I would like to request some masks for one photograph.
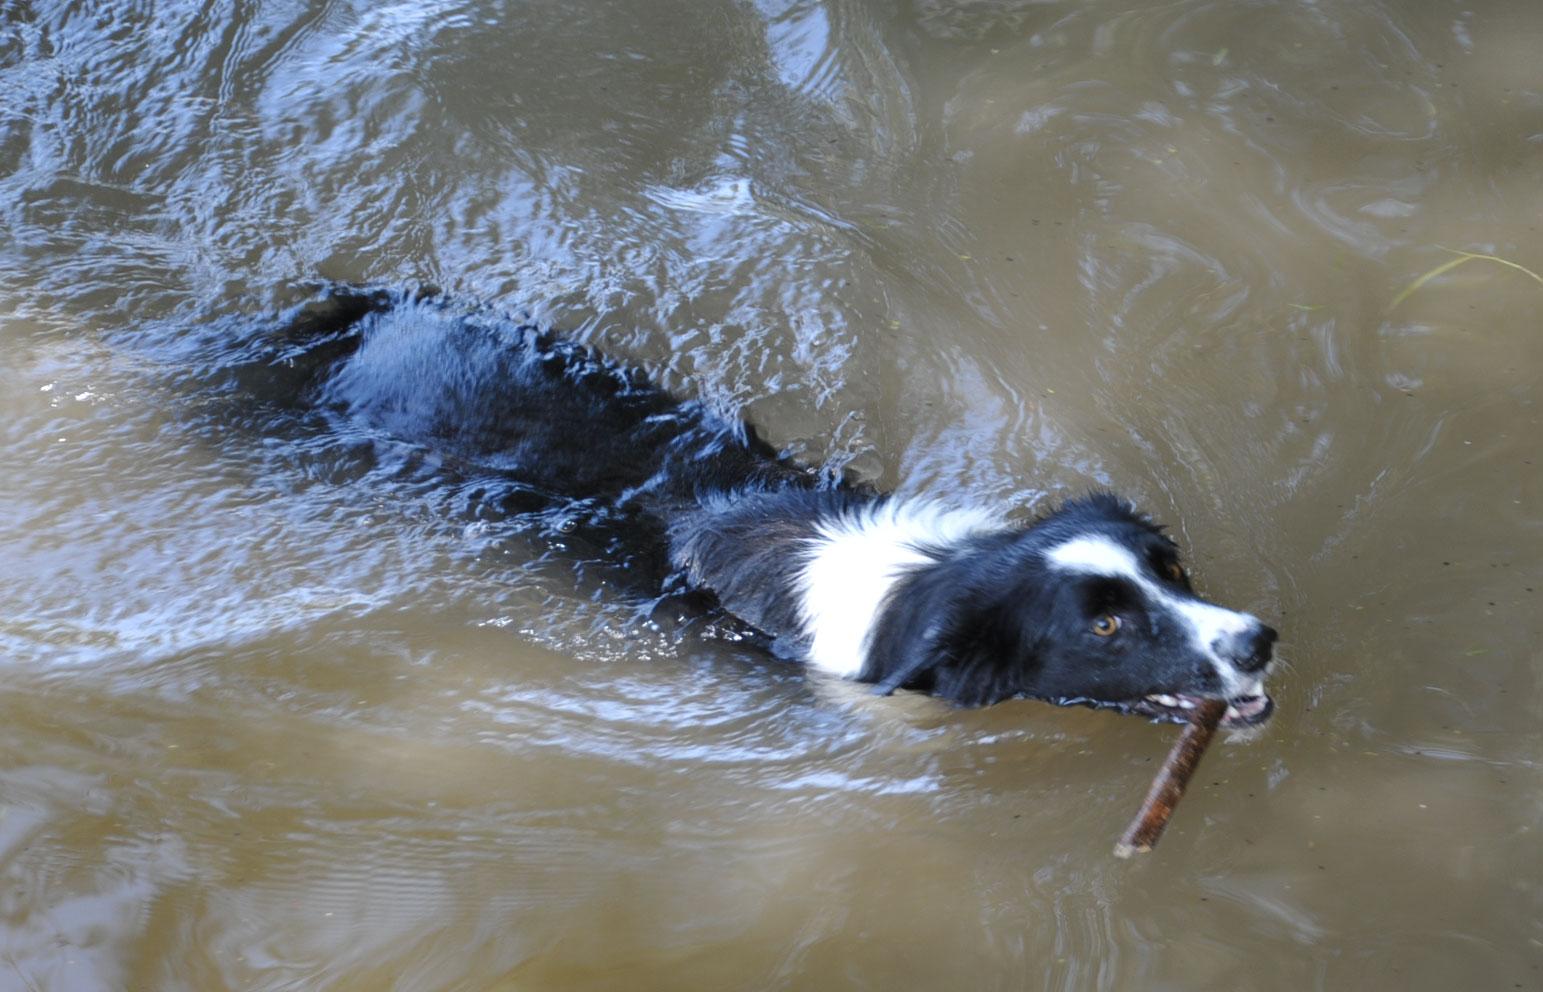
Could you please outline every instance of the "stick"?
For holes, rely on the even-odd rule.
[[[1226,700],[1205,699],[1196,706],[1188,723],[1158,772],[1138,813],[1114,848],[1115,857],[1126,859],[1137,853],[1149,853],[1158,841],[1227,708]]]

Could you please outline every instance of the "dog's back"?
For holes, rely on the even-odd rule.
[[[605,500],[649,506],[679,503],[757,483],[788,482],[804,475],[786,464],[746,424],[721,417],[701,402],[677,400],[638,372],[542,329],[483,314],[457,311],[436,298],[339,290],[293,313],[281,338],[289,343],[280,357],[283,363],[306,368],[305,397],[396,438],[419,442],[448,457],[507,474],[560,500]]]

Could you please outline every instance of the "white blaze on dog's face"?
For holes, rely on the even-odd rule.
[[[1047,550],[1045,559],[1054,569],[1071,575],[1092,576],[1128,583],[1141,594],[1146,614],[1166,614],[1177,628],[1186,632],[1189,648],[1209,665],[1225,697],[1233,702],[1227,717],[1233,722],[1250,722],[1268,715],[1270,703],[1264,689],[1275,631],[1250,614],[1229,610],[1197,598],[1189,588],[1187,577],[1174,561],[1168,564],[1168,574],[1162,574],[1152,562],[1139,559],[1132,549],[1109,536],[1097,533],[1071,538]],[[1148,695],[1147,700],[1165,708],[1189,708],[1194,702],[1181,693]]]

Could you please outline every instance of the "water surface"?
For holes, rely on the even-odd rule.
[[[1543,9],[1533,3],[1209,2],[537,0],[524,3],[7,4],[0,12],[0,630],[0,989],[1427,989],[1543,988],[1542,422],[1543,286],[1511,266],[1477,258],[1404,292],[1460,249],[1543,270]],[[961,712],[912,695],[879,700],[772,660],[722,630],[640,610],[596,555],[545,521],[500,520],[429,451],[353,431],[300,404],[246,401],[222,372],[261,346],[264,323],[320,279],[420,287],[553,324],[757,425],[773,443],[811,464],[908,492],[1006,504],[1025,517],[1094,486],[1116,487],[1171,524],[1209,595],[1272,620],[1285,636],[1276,718],[1263,733],[1217,746],[1158,853],[1132,865],[1108,856],[1173,731],[1116,716],[1024,702]]]

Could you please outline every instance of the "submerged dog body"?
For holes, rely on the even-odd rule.
[[[1194,594],[1172,541],[1130,505],[1108,494],[1076,500],[1036,523],[1016,526],[997,513],[822,484],[816,474],[782,458],[746,424],[719,416],[702,403],[678,401],[642,376],[549,333],[447,308],[440,303],[380,293],[340,292],[293,315],[277,367],[301,370],[298,387],[322,405],[518,480],[555,504],[572,503],[621,522],[627,543],[647,543],[691,587],[712,592],[725,609],[774,638],[775,652],[884,690],[918,689],[970,706],[1021,696],[1118,708],[1157,718],[1180,719],[1199,697],[1227,698],[1229,723],[1260,723],[1273,709],[1262,685],[1276,633],[1256,618],[1205,602]]]

